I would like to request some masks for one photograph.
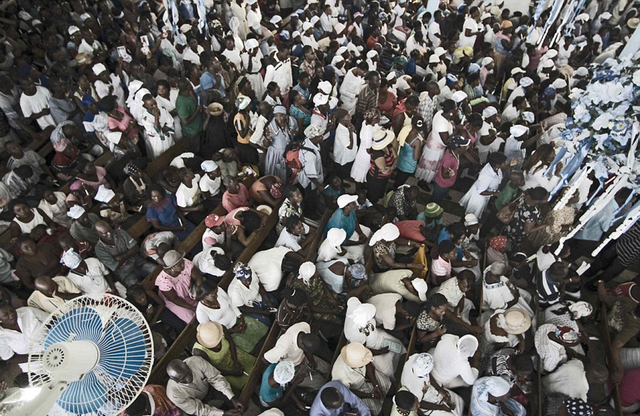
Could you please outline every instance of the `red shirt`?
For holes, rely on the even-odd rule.
[[[456,181],[459,167],[459,159],[450,149],[446,149],[440,164],[436,172],[435,181],[440,187],[444,188],[448,188],[454,185]],[[452,169],[454,173],[450,178],[444,178],[442,175],[442,170],[448,168]]]

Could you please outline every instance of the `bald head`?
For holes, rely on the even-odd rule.
[[[177,359],[173,359],[167,366],[166,371],[171,380],[181,384],[190,384],[193,380],[193,375],[190,368],[181,360]]]
[[[43,294],[48,297],[53,297],[58,288],[57,284],[51,277],[47,276],[38,276],[34,281],[34,285],[35,289]]]
[[[111,244],[113,241],[113,236],[112,234],[113,230],[111,226],[106,221],[100,220],[95,223],[94,227],[99,236],[100,240],[107,243]]]

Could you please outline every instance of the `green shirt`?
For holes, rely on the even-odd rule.
[[[517,196],[519,192],[519,188],[513,188],[511,185],[511,181],[508,181],[506,185],[500,192],[498,196],[495,200],[495,207],[499,210],[506,205],[512,202]]]
[[[192,114],[196,111],[197,105],[197,99],[193,96],[187,96],[177,95],[175,107],[178,115],[181,119],[186,119],[192,116]],[[190,136],[194,136],[198,134],[202,131],[202,123],[203,125],[202,113],[200,113],[188,124],[181,123],[183,133]]]

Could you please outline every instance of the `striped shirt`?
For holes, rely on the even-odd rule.
[[[559,290],[559,282],[554,281],[550,276],[549,270],[545,270],[538,278],[536,282],[537,290],[539,301],[540,306],[547,306],[552,305],[560,301]]]
[[[631,266],[640,256],[640,222],[638,222],[618,238],[616,246],[616,251],[619,259],[623,266]]]

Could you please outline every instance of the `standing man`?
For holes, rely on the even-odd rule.
[[[201,108],[189,80],[185,78],[181,78],[178,83],[179,90],[179,94],[176,100],[176,110],[180,119],[183,135],[188,141],[188,146],[187,150],[196,153],[200,151],[200,145],[202,133],[203,120],[201,112]]]
[[[269,85],[269,83],[273,81],[277,83],[280,88],[284,103],[284,105],[288,108],[289,92],[293,84],[291,60],[290,59],[290,49],[286,44],[281,44],[275,57],[274,62],[267,66],[264,79],[264,85]]]

